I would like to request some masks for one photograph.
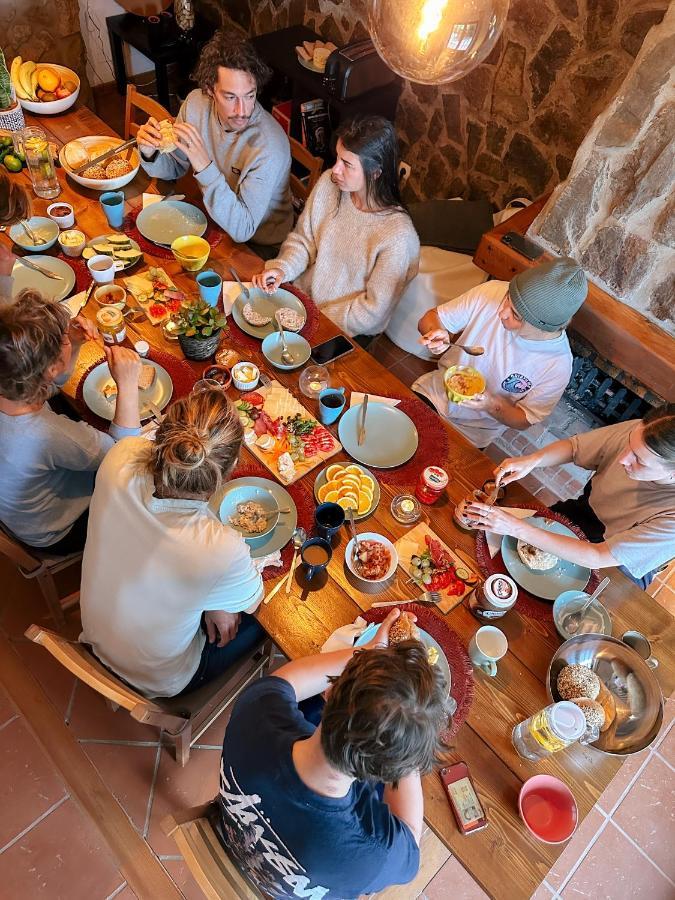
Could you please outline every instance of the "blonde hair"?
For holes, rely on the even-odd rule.
[[[24,186],[18,181],[9,179],[6,173],[0,171],[0,225],[7,227],[31,216],[31,201],[30,196]]]
[[[70,320],[68,311],[58,303],[47,301],[39,291],[32,289],[23,289],[13,304],[0,310],[0,394],[8,400],[30,403],[44,402],[52,392],[52,381],[45,376],[47,371],[59,358],[62,351],[64,335],[68,332]]]
[[[237,462],[243,438],[243,430],[237,410],[220,390],[214,389],[190,395],[175,402],[158,428],[150,459],[150,469],[156,481],[170,492],[175,491],[210,496],[218,490]]]

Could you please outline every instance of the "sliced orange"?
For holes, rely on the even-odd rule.
[[[357,503],[354,497],[342,497],[337,500],[337,502],[342,508],[346,510],[350,508],[357,509]]]
[[[331,491],[332,487],[330,483],[326,483],[318,489],[317,494],[318,500],[322,503],[326,501],[326,495]]]
[[[367,475],[363,475],[361,478],[361,489],[369,489],[373,492],[375,486],[374,481],[371,477]]]
[[[361,485],[361,480],[358,476],[351,474],[345,474],[343,478],[340,479],[341,483],[344,484],[351,483],[357,487]]]
[[[325,496],[323,502],[330,502],[335,503],[338,499],[338,490],[330,490]]]
[[[360,467],[356,465],[352,464],[347,466],[345,470],[347,473],[354,474],[358,476],[362,476],[362,471]]]
[[[357,512],[358,515],[362,515],[366,513],[370,510],[372,503],[372,499],[366,495],[360,494]]]
[[[361,486],[359,490],[359,494],[364,494],[368,496],[372,501],[374,494],[374,493],[372,489],[365,487]]]
[[[336,480],[332,480],[327,482],[330,491],[334,490],[336,491],[341,487],[341,483]]]
[[[334,479],[337,474],[344,471],[344,467],[340,464],[331,464],[327,469],[325,475],[327,483],[328,482]]]
[[[332,480],[335,481],[339,481],[343,480],[347,473],[346,473],[344,469],[341,470],[334,475],[333,476]]]

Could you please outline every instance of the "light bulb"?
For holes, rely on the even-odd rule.
[[[427,84],[438,84],[453,81],[464,76],[486,58],[494,46],[503,28],[508,10],[509,0],[369,0],[368,27],[377,52],[391,69],[406,79]]]

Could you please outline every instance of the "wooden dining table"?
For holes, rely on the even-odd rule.
[[[558,776],[573,790],[581,819],[585,818],[624,760],[578,744],[536,764],[520,758],[511,742],[512,727],[549,703],[545,686],[549,662],[561,643],[552,622],[530,619],[514,609],[498,622],[510,645],[495,677],[475,671],[475,695],[469,715],[447,751],[447,763],[464,760],[468,765],[489,822],[487,828],[468,837],[458,831],[437,771],[424,777],[425,819],[432,830],[489,895],[498,898],[530,898],[565,846],[540,843],[527,830],[518,815],[518,793],[525,779],[542,772]],[[291,659],[318,652],[328,636],[380,600],[410,600],[420,592],[399,577],[378,593],[362,589],[347,572],[344,559],[346,533],[334,548],[326,583],[320,590],[308,590],[301,577],[293,580],[289,595],[280,590],[269,605],[261,605],[257,617],[277,645]],[[641,630],[652,642],[659,666],[655,673],[666,697],[675,687],[674,622],[668,612],[615,569],[611,569],[611,583],[602,596],[613,620],[613,634],[617,637],[629,629]],[[441,501],[424,508],[423,518],[445,543],[475,558],[475,537],[456,528],[452,516],[455,504],[491,477],[495,464],[447,424],[450,448],[446,458],[436,460],[449,473],[450,483]],[[372,355],[358,347],[329,366],[331,384],[376,395],[412,396],[409,390],[377,360],[377,348]],[[110,231],[99,205],[99,193],[79,187],[60,170],[61,198],[74,206],[77,227],[91,237]],[[58,144],[86,134],[115,134],[92,111],[82,107],[57,117],[26,117],[46,130]],[[225,235],[212,250],[209,265],[225,275],[233,263],[244,280],[262,268],[260,258]],[[382,482],[380,503],[367,521],[367,528],[395,541],[408,530],[391,516],[390,502],[401,489]],[[298,372],[272,371],[259,350],[243,353],[293,392],[313,415],[317,415],[317,403],[302,396],[298,390]],[[132,339],[145,338],[152,346],[182,359],[179,344],[165,339],[160,328],[145,321],[133,323]],[[463,603],[443,617],[466,647],[480,624]],[[133,270],[142,272],[146,265],[161,265],[181,288],[195,294],[194,276],[184,273],[174,260],[166,261],[145,252],[145,261]],[[97,343],[84,344],[73,374],[64,391],[72,397],[82,376],[103,353]],[[142,191],[167,193],[170,185],[148,178],[142,171],[125,189],[127,203],[140,206]],[[329,319],[321,315],[314,345],[341,332]],[[179,181],[176,190],[199,203],[199,190],[190,175]],[[532,501],[528,492],[516,484],[508,487],[509,503]],[[321,466],[303,477],[310,489]],[[82,312],[93,320],[96,306],[91,300]],[[35,200],[35,211],[43,214],[48,201]],[[205,364],[191,363],[196,377],[201,375]],[[238,347],[225,336],[223,346]],[[31,185],[25,172],[17,177]],[[270,591],[277,578],[264,583]],[[341,452],[334,461],[348,458]]]

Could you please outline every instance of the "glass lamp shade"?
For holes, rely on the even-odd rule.
[[[369,0],[368,27],[376,49],[388,66],[399,75],[412,81],[428,84],[439,84],[460,79],[486,58],[494,46],[503,28],[508,10],[509,0]]]

